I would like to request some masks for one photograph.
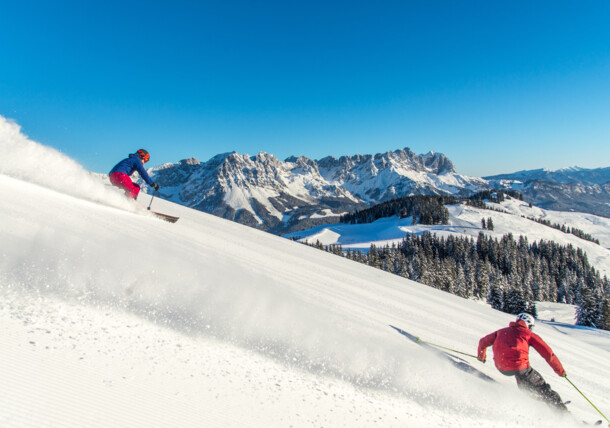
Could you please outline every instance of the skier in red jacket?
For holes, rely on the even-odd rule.
[[[520,313],[515,322],[510,322],[509,327],[501,329],[482,338],[479,343],[478,350],[478,359],[485,363],[487,347],[492,346],[495,366],[501,373],[507,376],[515,376],[518,387],[531,392],[548,403],[562,410],[567,410],[558,393],[552,390],[550,386],[537,371],[530,366],[529,359],[529,347],[532,346],[547,362],[559,376],[565,377],[566,373],[559,360],[548,345],[537,335],[531,331],[535,323],[534,317],[526,313]]]

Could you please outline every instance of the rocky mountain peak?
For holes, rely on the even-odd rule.
[[[335,157],[329,156],[317,161],[303,156],[292,156],[283,161],[278,160],[274,155],[262,152],[252,156],[235,152],[220,154],[203,163],[193,158],[151,169],[151,173],[162,188],[163,196],[170,200],[246,224],[268,230],[279,232],[331,221],[341,214],[356,208],[412,194],[455,194],[466,191],[471,192],[485,187],[486,183],[478,179],[471,179],[455,174],[453,165],[443,154],[431,152],[425,155],[416,155],[408,148],[383,153]],[[449,176],[441,179],[441,174]]]
[[[424,155],[423,158],[425,167],[433,171],[438,174],[456,173],[455,166],[445,155],[441,153],[436,153],[431,151]]]

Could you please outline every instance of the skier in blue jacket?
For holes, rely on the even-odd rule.
[[[150,158],[149,153],[143,149],[139,149],[136,153],[130,154],[128,158],[124,159],[112,168],[109,174],[110,182],[115,186],[124,190],[126,195],[136,200],[140,190],[140,186],[132,181],[130,177],[136,170],[142,179],[150,186],[156,190],[158,190],[160,186],[153,182],[144,168],[144,163],[148,162]]]

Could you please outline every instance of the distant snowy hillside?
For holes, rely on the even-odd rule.
[[[485,177],[494,188],[513,188],[524,194],[525,199],[543,208],[559,211],[568,211],[585,212],[610,217],[610,168],[585,169],[585,168],[574,167],[552,171],[544,169],[531,170]]]
[[[488,180],[517,180],[522,182],[538,180],[554,183],[560,183],[564,184],[571,183],[579,183],[585,185],[603,185],[610,182],[610,168],[605,168],[589,169],[577,167],[572,167],[555,170],[542,169],[530,170],[524,170],[509,174],[503,174],[485,177]]]
[[[559,415],[517,389],[513,379],[499,375],[493,366],[459,354],[452,357],[495,379],[491,383],[458,368],[443,354],[409,340],[390,325],[422,339],[468,353],[475,353],[479,338],[514,319],[478,302],[466,300],[284,239],[176,204],[155,198],[154,209],[180,216],[178,223],[170,224],[150,216],[144,208],[151,200],[144,194],[136,208],[59,152],[25,138],[15,124],[0,121],[0,373],[0,426],[5,427],[356,427],[569,427],[600,418],[589,404],[533,352],[532,363],[570,405],[571,415]],[[536,328],[560,358],[571,379],[605,412],[610,408],[610,334],[566,323],[541,319]],[[26,165],[4,161],[17,158],[27,152]],[[48,174],[42,180],[37,171],[48,166]]]
[[[379,246],[400,242],[407,233],[420,234],[425,231],[444,236],[451,234],[469,236],[475,239],[480,232],[500,239],[504,234],[511,233],[516,237],[520,235],[526,236],[529,242],[543,240],[550,240],[562,245],[570,244],[585,251],[589,258],[590,263],[603,274],[610,276],[610,219],[589,214],[559,212],[541,209],[511,197],[500,204],[488,203],[494,210],[487,210],[464,205],[447,205],[450,215],[449,225],[413,225],[411,217],[400,219],[396,217],[381,219],[373,223],[363,224],[344,224],[326,225],[286,235],[286,237],[314,243],[319,240],[323,245],[342,245],[345,249],[350,248],[368,249],[372,243]],[[592,235],[600,241],[601,246],[528,219],[528,217],[542,219],[580,229]],[[483,230],[481,220],[492,218],[495,231]]]

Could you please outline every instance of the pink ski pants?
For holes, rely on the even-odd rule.
[[[110,181],[113,185],[120,188],[124,190],[126,195],[131,198],[137,199],[138,195],[140,191],[140,186],[137,184],[132,182],[129,176],[123,173],[116,172],[109,175]]]

